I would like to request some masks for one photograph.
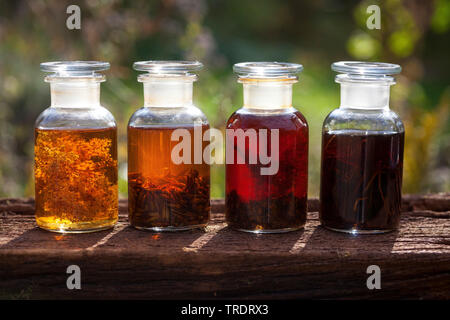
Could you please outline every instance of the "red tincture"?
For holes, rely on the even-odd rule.
[[[362,233],[374,233],[388,231],[397,228],[400,216],[404,133],[396,133],[382,132],[378,134],[366,134],[356,131],[341,131],[337,134],[332,134],[325,132],[323,136],[320,205],[320,219],[324,226],[334,230]]]
[[[259,161],[259,143],[250,145],[246,138],[245,149],[241,149],[237,142],[237,138],[234,138],[234,164],[226,164],[226,218],[230,227],[241,230],[261,232],[276,232],[293,230],[303,227],[306,221],[307,201],[308,136],[308,128],[306,120],[299,111],[280,112],[275,114],[258,114],[239,111],[230,116],[226,129],[256,129],[267,129],[268,144],[267,149],[270,155],[271,146],[270,129],[279,129],[279,168],[277,173],[273,175],[261,175],[261,168],[268,167]],[[237,164],[237,153],[245,154],[245,164]],[[248,164],[251,153],[256,154],[258,160],[257,164]]]

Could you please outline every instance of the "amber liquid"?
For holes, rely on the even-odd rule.
[[[189,163],[174,164],[171,157],[172,149],[181,141],[171,141],[172,132],[181,127],[138,127],[128,126],[128,180],[129,218],[131,225],[141,229],[147,229],[159,231],[172,231],[188,229],[205,226],[209,219],[210,209],[210,166],[201,159],[201,163],[194,164],[194,126],[184,127],[191,135],[190,151],[191,157]],[[203,150],[209,142],[198,141],[203,156]],[[201,126],[202,134],[209,128],[209,124]]]
[[[377,233],[390,231],[396,229],[399,223],[401,203],[401,190],[403,161],[404,133],[383,133],[366,135],[355,131],[343,131],[336,134],[324,133],[323,137],[320,206],[320,217],[322,225],[333,230],[355,233]]]
[[[36,208],[35,215],[38,226],[51,231],[66,232],[87,232],[105,229],[111,227],[118,221],[118,184],[117,161],[117,131],[115,127],[103,129],[58,129],[54,130],[40,129],[35,129],[35,192]]]
[[[249,164],[250,153],[259,154],[259,142],[255,145],[248,145],[250,140],[246,139],[245,147],[238,146],[235,137],[234,150],[235,157],[234,164],[226,164],[226,218],[229,226],[238,230],[261,233],[284,232],[298,229],[304,226],[306,221],[307,203],[308,138],[308,128],[305,118],[298,111],[273,115],[245,114],[233,114],[228,121],[227,129],[255,129],[279,129],[279,171],[273,175],[261,175],[260,169],[267,166],[260,163],[254,164]],[[245,154],[246,159],[245,164],[237,164],[237,153]],[[268,144],[267,149],[271,150],[271,141],[268,137]],[[270,137],[270,130],[267,135]]]

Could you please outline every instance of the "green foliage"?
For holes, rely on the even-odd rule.
[[[362,60],[372,59],[380,55],[381,47],[380,42],[373,37],[369,34],[364,32],[357,32],[351,36],[348,41],[347,45],[347,49],[350,54],[357,59]]]
[[[390,50],[394,53],[399,57],[405,57],[409,56],[413,52],[415,45],[415,37],[408,31],[404,30],[400,30],[395,32],[390,35],[388,42]]]
[[[439,0],[437,1],[436,2],[436,7],[435,9],[432,17],[431,26],[433,30],[434,31],[438,33],[443,33],[448,32],[448,31],[450,27],[450,1],[448,0]]]

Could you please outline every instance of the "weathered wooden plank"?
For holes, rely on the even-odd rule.
[[[305,230],[286,234],[270,235],[253,235],[229,230],[224,223],[223,200],[213,200],[212,220],[206,231],[159,234],[135,230],[128,226],[126,219],[126,202],[121,202],[120,221],[113,230],[88,234],[62,235],[39,230],[34,224],[32,199],[0,199],[0,295],[4,297],[61,298],[148,298],[156,299],[209,298],[337,298],[341,299],[364,298],[450,298],[450,194],[426,196],[407,196],[404,201],[401,228],[398,232],[382,235],[357,237],[331,232],[320,228],[317,212],[310,212]],[[82,290],[67,290],[66,285],[66,267],[71,264],[78,264],[82,271]],[[380,266],[382,274],[382,290],[368,290],[366,286],[366,268],[373,264]],[[317,209],[318,201],[314,199],[308,204],[311,210]]]

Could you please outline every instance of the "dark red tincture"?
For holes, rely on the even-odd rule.
[[[259,154],[259,139],[257,144],[249,145],[249,139],[246,139],[245,148],[237,145],[237,138],[234,138],[234,164],[226,164],[226,217],[229,226],[236,229],[258,232],[277,232],[293,230],[303,227],[306,221],[307,201],[308,140],[308,128],[306,120],[300,112],[288,110],[273,114],[258,114],[239,111],[232,115],[227,124],[227,129],[256,129],[267,129],[268,143],[267,149],[270,157],[271,144],[270,129],[279,129],[279,168],[277,173],[273,175],[261,175],[261,168],[271,166],[261,164],[259,156],[257,164],[249,164],[249,154],[254,153]],[[245,154],[245,164],[237,164],[237,153]]]
[[[323,134],[321,181],[320,204],[320,218],[323,226],[340,231],[360,233],[371,233],[384,232],[396,229],[399,223],[400,216],[404,137],[404,133],[384,132],[373,134],[366,134],[360,131],[340,131],[336,134],[327,132]]]

